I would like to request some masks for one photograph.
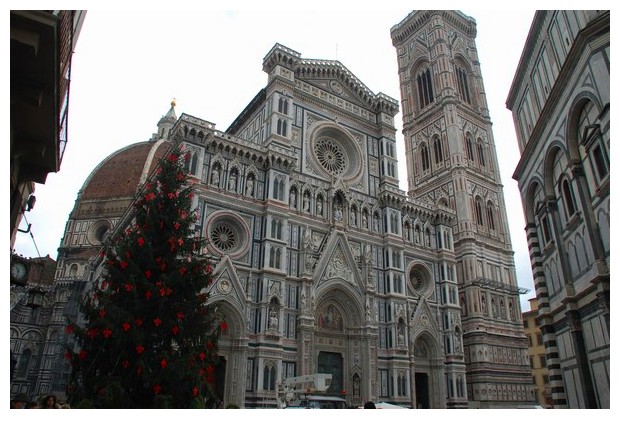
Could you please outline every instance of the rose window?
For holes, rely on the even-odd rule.
[[[229,225],[225,223],[221,223],[216,225],[212,229],[211,234],[213,243],[218,249],[224,252],[227,252],[235,248],[238,242],[238,237],[234,229]]]
[[[347,166],[346,157],[345,153],[339,145],[330,139],[323,138],[318,140],[314,146],[315,155],[320,164],[324,169],[333,174],[341,174],[346,170]]]
[[[416,269],[412,269],[410,272],[410,281],[413,288],[417,291],[421,289],[423,285],[423,279],[421,273]]]

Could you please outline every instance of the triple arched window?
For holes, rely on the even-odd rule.
[[[458,92],[459,98],[464,102],[471,104],[471,99],[469,86],[468,79],[468,74],[466,69],[461,65],[457,65],[455,68],[457,80]]]
[[[431,71],[430,66],[425,66],[427,67],[420,68],[416,76],[418,103],[420,109],[424,108],[434,101],[434,92],[432,80],[432,75]]]

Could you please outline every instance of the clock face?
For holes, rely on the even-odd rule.
[[[26,279],[27,273],[27,269],[25,264],[20,262],[14,262],[11,267],[11,277],[15,280],[19,281],[23,281]]]

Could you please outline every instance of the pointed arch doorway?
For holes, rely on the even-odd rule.
[[[328,373],[333,376],[327,393],[331,395],[344,395],[349,404],[361,401],[361,386],[365,381],[368,385],[370,380],[362,379],[360,375],[368,372],[369,364],[366,358],[367,354],[367,347],[366,340],[360,329],[363,312],[361,301],[354,293],[350,285],[338,279],[332,279],[319,287],[315,316],[314,337],[313,369],[320,373]],[[359,397],[353,397],[355,392]]]
[[[420,409],[430,409],[445,408],[445,400],[441,400],[446,396],[443,387],[443,357],[440,351],[440,346],[435,339],[431,336],[429,332],[424,332],[416,338],[413,344],[413,350],[415,362],[411,369],[411,377],[413,382],[412,393],[413,407]]]

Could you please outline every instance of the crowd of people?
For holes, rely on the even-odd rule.
[[[11,401],[11,409],[66,409],[70,408],[69,404],[62,401],[58,401],[57,397],[53,394],[49,394],[40,398],[39,400],[32,400],[23,394],[17,394]]]

